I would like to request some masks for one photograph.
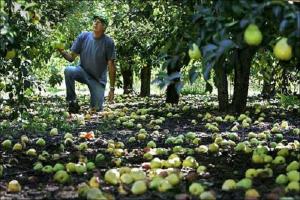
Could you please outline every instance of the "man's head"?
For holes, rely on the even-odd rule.
[[[97,22],[98,21],[102,23],[102,25],[106,28],[108,25],[108,19],[105,15],[100,12],[95,12],[93,15],[93,22]]]

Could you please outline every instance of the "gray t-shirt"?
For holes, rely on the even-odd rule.
[[[115,60],[116,58],[115,46],[114,42],[110,37],[105,34],[99,38],[95,39],[92,32],[83,32],[77,37],[72,46],[70,50],[80,55],[80,66],[89,74],[101,83],[105,85],[107,81],[107,70],[108,60]]]

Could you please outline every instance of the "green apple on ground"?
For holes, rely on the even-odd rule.
[[[189,187],[189,191],[192,195],[197,196],[199,196],[203,191],[204,193],[204,189],[203,186],[199,183],[194,183],[196,182],[192,183]]]
[[[143,180],[139,180],[135,182],[134,182],[131,188],[131,192],[136,195],[139,195],[145,193],[147,190],[147,185],[145,181]]]
[[[114,185],[118,184],[119,182],[120,174],[118,170],[116,169],[108,169],[110,170],[106,171],[104,178],[106,182],[111,184]]]
[[[134,180],[129,173],[126,173],[122,174],[120,178],[121,182],[127,184],[131,184]]]
[[[42,147],[46,145],[46,141],[42,138],[39,138],[36,142],[37,145]]]
[[[41,171],[43,167],[43,164],[40,162],[36,162],[34,165],[33,169],[36,171]]]
[[[8,139],[4,140],[1,144],[2,148],[5,150],[10,149],[12,146],[12,141]]]
[[[70,163],[67,163],[65,167],[66,167],[67,172],[72,173],[72,172],[76,172],[76,165],[75,167],[76,164],[72,162],[68,162]]]
[[[100,186],[100,182],[99,178],[100,177],[95,176],[91,177],[91,179],[89,181],[89,186],[93,188],[99,188]]]
[[[177,173],[171,173],[173,174],[169,174],[165,179],[173,186],[177,185],[178,183],[179,185],[180,179],[179,175],[175,174]]]
[[[245,179],[241,179],[241,180],[237,182],[236,187],[242,189],[250,189],[252,186],[252,180],[248,178],[243,178]]]
[[[299,168],[299,162],[295,161],[291,161],[293,162],[290,162],[288,166],[286,167],[286,171],[289,172],[289,171],[298,170]]]
[[[291,170],[293,171],[289,171],[287,174],[288,180],[290,181],[294,181],[299,182],[300,178],[300,175],[299,171],[295,170]]]
[[[85,173],[87,170],[86,164],[81,162],[76,164],[75,165],[75,169],[77,174],[81,175]]]
[[[64,165],[60,163],[56,163],[53,168],[53,171],[56,172],[60,170],[64,170],[65,169]]]
[[[225,181],[222,186],[222,190],[224,191],[228,191],[236,189],[236,182],[232,179],[229,179],[225,180]]]
[[[287,190],[285,191],[291,192],[289,191],[294,192],[295,192],[299,193],[300,191],[300,186],[299,181],[293,181],[289,182],[289,183],[285,189]]]
[[[157,190],[160,192],[166,192],[174,187],[166,180],[164,179],[160,179],[162,180],[158,181],[158,185]]]
[[[245,199],[257,199],[261,196],[260,195],[256,189],[248,189],[247,191],[246,189],[245,195]]]
[[[288,181],[288,180],[287,176],[283,174],[279,174],[276,178],[275,182],[280,185],[285,185]]]
[[[26,151],[26,155],[34,157],[37,156],[37,153],[35,149],[33,148],[31,148]]]
[[[88,171],[91,171],[95,169],[96,167],[94,162],[88,161],[90,162],[87,162],[86,166]]]
[[[203,191],[205,192],[201,193],[200,198],[202,200],[216,200],[216,196],[214,192],[212,191]]]
[[[53,167],[51,165],[47,165],[42,168],[42,172],[48,174],[53,173]]]
[[[69,175],[66,171],[62,170],[60,170],[56,172],[53,179],[57,182],[63,184],[69,181],[70,180],[70,176]]]
[[[21,143],[16,143],[15,145],[14,143],[13,150],[14,151],[20,151],[24,148],[23,147]]]
[[[258,173],[257,173],[256,169],[250,168],[251,169],[247,169],[247,171],[245,173],[245,177],[248,178],[252,179],[257,176]]]
[[[16,193],[21,191],[21,186],[17,180],[13,180],[8,183],[8,187],[7,188],[8,192],[11,192]]]
[[[87,188],[86,195],[86,199],[89,200],[96,200],[98,199],[101,200],[99,199],[103,200],[101,199],[105,200],[107,199],[103,194],[100,189],[96,188],[89,188],[88,190]]]

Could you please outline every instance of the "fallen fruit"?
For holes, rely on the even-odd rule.
[[[8,185],[8,189],[7,187],[8,191],[8,192],[12,192],[16,193],[21,191],[21,186],[17,180],[13,180],[9,182]]]

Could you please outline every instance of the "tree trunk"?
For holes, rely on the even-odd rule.
[[[150,91],[151,75],[151,67],[148,65],[147,65],[141,69],[141,81],[140,96],[143,97],[150,96]]]
[[[130,65],[130,67],[123,69],[121,69],[121,73],[123,78],[123,88],[124,94],[128,94],[132,92],[133,86],[133,71],[131,67]]]
[[[269,99],[275,95],[275,90],[276,80],[274,79],[275,73],[275,68],[272,68],[271,74],[269,74],[269,77],[266,77],[264,74],[263,84],[263,88],[261,94],[264,99]],[[271,63],[270,64],[271,66]]]
[[[225,67],[223,65],[217,65],[219,66],[215,66],[215,72],[216,74],[215,79],[215,83],[218,90],[218,95],[219,109],[221,112],[226,111],[227,111],[229,107],[228,90],[228,86],[227,75]],[[220,64],[220,62],[218,63]]]
[[[232,103],[231,108],[232,111],[237,113],[241,113],[245,111],[246,107],[248,94],[249,80],[251,63],[256,50],[255,48],[247,48],[245,49],[238,49],[235,53],[234,72],[235,70],[234,87],[234,91]]]
[[[175,78],[177,79],[174,79],[172,83],[168,85],[166,93],[166,103],[177,104],[178,104],[179,100],[179,96],[180,96],[178,92],[177,93],[176,85],[180,82],[180,78]],[[175,69],[170,67],[168,67],[167,72],[168,75],[170,75],[175,72],[180,72],[180,70],[179,68]]]

